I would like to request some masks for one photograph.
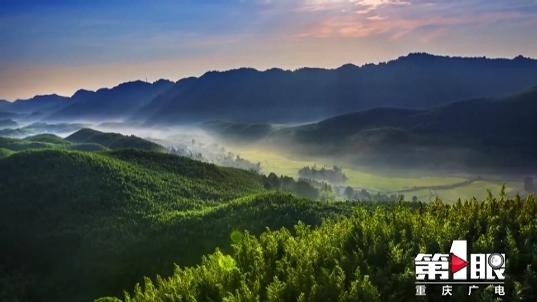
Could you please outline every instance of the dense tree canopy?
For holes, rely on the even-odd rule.
[[[325,204],[297,198],[287,193],[266,193],[263,176],[239,169],[225,168],[172,155],[134,150],[124,150],[95,153],[54,150],[18,152],[0,160],[0,301],[87,301],[98,296],[120,294],[121,290],[141,280],[144,275],[171,274],[174,263],[192,265],[199,263],[202,255],[213,252],[217,247],[229,252],[229,235],[235,230],[248,230],[258,235],[267,228],[291,227],[299,221],[318,226],[323,218],[350,214],[350,204]]]
[[[535,198],[509,200],[501,198],[482,201],[475,200],[448,205],[438,201],[431,204],[409,204],[401,203],[392,208],[381,206],[371,210],[364,206],[358,206],[351,218],[328,221],[316,230],[299,223],[292,231],[284,229],[264,233],[257,237],[246,232],[232,235],[233,251],[229,255],[218,251],[204,258],[203,263],[195,267],[176,267],[173,275],[168,278],[145,279],[143,286],[136,285],[134,290],[124,294],[122,301],[401,301],[415,300],[414,258],[418,252],[434,253],[448,250],[453,239],[468,239],[472,252],[504,251],[507,257],[506,301],[534,301],[537,297],[537,220],[537,202]],[[490,286],[481,288],[478,293],[468,298],[466,289],[456,289],[454,295],[456,300],[495,301],[494,290]],[[439,293],[429,295],[428,300],[442,300]],[[98,301],[118,301],[118,298],[104,298]]]

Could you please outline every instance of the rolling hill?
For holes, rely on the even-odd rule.
[[[81,129],[88,126],[78,123],[51,123],[35,122],[28,125],[26,125],[16,128],[10,128],[0,129],[0,136],[5,137],[19,138],[23,138],[28,136],[41,134],[46,133],[52,133],[60,135],[66,135],[72,133]]]
[[[0,136],[0,147],[15,152],[40,149],[58,149],[69,150],[92,151],[131,149],[135,149],[158,152],[167,152],[166,148],[158,144],[152,142],[132,135],[127,136],[116,133],[107,133],[87,128],[83,128],[64,139],[56,135],[47,133],[30,136],[21,139],[4,137]]]
[[[14,153],[14,151],[4,148],[0,148],[0,158],[6,157]]]
[[[54,150],[18,152],[0,160],[0,271],[0,297],[4,300],[88,301],[99,296],[121,294],[121,289],[141,280],[143,275],[170,274],[173,263],[192,265],[199,262],[201,255],[212,252],[217,246],[229,251],[228,239],[232,231],[246,229],[258,234],[267,228],[291,227],[300,220],[313,225],[320,224],[323,217],[333,217],[350,213],[350,207],[343,205],[328,205],[296,198],[289,194],[277,193],[264,193],[264,177],[242,170],[219,167],[171,155],[137,150],[125,150],[95,153]]]
[[[255,142],[272,146],[279,146],[294,152],[316,156],[338,156],[359,164],[366,164],[391,166],[484,169],[510,171],[531,171],[537,168],[537,154],[534,150],[537,146],[534,138],[537,134],[537,87],[524,92],[501,98],[477,98],[455,102],[450,104],[426,110],[394,108],[377,108],[333,117],[314,123],[297,126],[272,128],[252,135],[249,124],[236,123],[231,125],[216,122],[208,123],[205,129],[226,139],[247,143]]]
[[[74,143],[81,144],[98,144],[110,149],[119,149],[132,148],[158,152],[166,152],[166,150],[163,146],[135,136],[133,135],[128,136],[117,133],[107,133],[87,128],[83,128],[69,136],[64,140]]]

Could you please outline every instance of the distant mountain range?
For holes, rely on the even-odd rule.
[[[488,146],[513,145],[520,145],[533,146],[537,142],[528,140],[531,135],[537,134],[537,87],[526,92],[502,98],[477,98],[456,102],[429,110],[417,110],[393,108],[379,108],[333,117],[317,123],[292,128],[281,132],[291,131],[299,141],[319,140],[336,142],[365,130],[383,128],[395,128],[426,136],[439,137],[448,137],[458,142],[486,144]]]
[[[316,120],[330,116],[385,106],[404,108],[423,109],[432,108],[459,100],[475,97],[508,95],[526,89],[537,84],[537,60],[518,57],[512,60],[502,59],[440,57],[427,54],[412,54],[386,63],[365,65],[361,67],[346,65],[333,70],[305,68],[294,71],[273,69],[262,72],[252,69],[241,69],[222,72],[209,72],[199,78],[180,81],[145,107],[143,111],[150,123],[175,123],[186,120],[223,119],[250,122],[290,122]]]
[[[12,113],[19,113],[32,114],[36,118],[42,117],[43,112],[52,112],[61,108],[68,105],[70,98],[53,94],[49,95],[37,95],[32,98],[28,99],[22,99],[14,101],[15,102],[0,101],[0,111]]]
[[[55,95],[37,96],[28,100],[19,100],[13,103],[0,102],[0,111],[31,114],[44,121],[123,120],[142,122],[148,125],[188,123],[218,119],[245,122],[302,122],[321,119],[331,116],[381,107],[393,107],[409,109],[431,109],[464,99],[480,97],[497,97],[510,95],[537,85],[537,60],[519,56],[513,59],[467,58],[438,56],[422,53],[413,53],[385,63],[364,65],[360,67],[348,64],[335,69],[304,68],[293,71],[274,69],[263,71],[245,68],[220,72],[209,72],[198,78],[186,78],[174,83],[166,80],[149,83],[139,81],[124,83],[110,89],[106,88],[95,91],[80,90],[69,98]]]
[[[12,103],[8,102],[0,102],[0,111],[15,113],[23,113],[27,114],[26,119],[38,119],[47,121],[98,120],[108,120],[123,119],[139,109],[150,101],[159,94],[172,87],[174,83],[167,80],[160,80],[153,83],[138,81],[123,83],[112,88],[103,88],[96,91],[82,90],[78,90],[72,97],[64,97],[56,95],[50,95],[38,96],[25,100],[18,100]]]
[[[48,119],[56,120],[85,119],[96,119],[100,120],[117,119],[123,118],[135,112],[148,103],[154,98],[161,93],[172,87],[174,83],[167,80],[160,80],[153,83],[138,81],[124,83],[109,89],[105,88],[95,91],[81,90],[77,91],[71,98],[70,104],[62,108],[48,117]]]

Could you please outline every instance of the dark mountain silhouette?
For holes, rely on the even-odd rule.
[[[202,128],[218,135],[224,136],[227,139],[242,141],[242,142],[249,141],[255,141],[263,138],[271,134],[273,126],[269,124],[257,123],[239,123],[227,121],[221,121],[217,120],[215,121],[207,121],[202,124]]]
[[[305,122],[342,114],[381,107],[391,107],[411,109],[432,109],[458,100],[481,97],[499,97],[509,95],[537,85],[537,60],[519,56],[513,59],[466,58],[438,56],[422,53],[413,53],[385,63],[367,64],[360,67],[348,63],[336,69],[304,68],[293,71],[274,68],[266,71],[244,68],[221,72],[211,71],[198,78],[185,78],[175,83],[165,80],[149,83],[138,81],[124,83],[112,88],[105,88],[95,91],[79,90],[70,98],[55,95],[37,96],[31,99],[12,102],[0,102],[0,111],[24,113],[26,118],[36,120],[40,119],[61,121],[82,120],[121,120],[140,121],[150,124],[172,124],[216,120],[226,120],[253,123],[278,122]]]
[[[48,119],[57,120],[113,119],[124,118],[152,100],[156,96],[172,86],[173,82],[166,80],[160,80],[153,83],[138,81],[123,83],[112,88],[104,88],[96,91],[80,90],[73,95],[70,100],[69,105],[48,117]]]
[[[55,94],[48,95],[38,95],[32,98],[28,99],[22,99],[11,102],[4,101],[0,102],[0,111],[15,113],[19,113],[32,114],[38,115],[43,114],[57,110],[67,105],[69,98]]]
[[[310,134],[316,138],[324,140],[336,137],[340,138],[355,134],[360,131],[369,129],[389,127],[403,129],[417,134],[441,137],[447,136],[460,140],[478,142],[497,145],[502,144],[520,144],[527,145],[534,142],[525,141],[528,136],[537,133],[537,87],[528,91],[503,98],[477,98],[457,102],[429,110],[416,110],[393,108],[380,108],[338,116],[324,120],[318,123],[292,128],[292,131],[303,139],[307,138]]]
[[[1,119],[0,117],[0,129],[3,128],[10,128],[17,127],[18,125],[16,122],[11,119]]]
[[[18,115],[18,114],[10,112],[8,112],[0,111],[0,118],[4,119],[8,119],[17,117]]]
[[[460,100],[477,97],[492,97],[503,96],[527,89],[537,84],[537,60],[521,57],[510,59],[500,59],[445,57],[421,53],[414,53],[386,63],[370,64],[359,67],[349,64],[333,69],[304,68],[294,71],[275,69],[264,71],[246,68],[220,72],[209,72],[198,78],[189,78],[178,82],[170,89],[157,97],[140,111],[137,116],[142,117],[147,116],[147,123],[175,123],[187,121],[213,120],[217,119],[247,122],[289,122],[304,121],[379,107],[394,107],[414,109],[429,109]]]
[[[222,137],[247,142],[264,142],[274,145],[286,146],[295,152],[327,156],[347,156],[356,162],[392,165],[409,165],[413,166],[428,165],[440,166],[444,163],[452,166],[479,167],[500,167],[512,170],[524,169],[529,170],[537,168],[537,143],[534,139],[537,135],[537,87],[528,91],[503,98],[478,98],[461,101],[427,110],[417,110],[394,108],[379,108],[337,116],[315,123],[300,126],[277,129],[252,137],[249,124],[221,125],[214,127],[215,123],[208,123],[206,129]]]

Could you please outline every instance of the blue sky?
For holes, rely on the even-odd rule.
[[[537,58],[537,1],[458,0],[454,1],[420,0],[244,0],[175,1],[141,0],[44,1],[0,0],[0,97],[11,100],[52,92],[70,96],[77,88],[93,89],[110,86],[127,80],[168,78],[174,80],[186,76],[203,74],[207,70],[220,70],[246,66],[264,69],[272,67],[295,68],[305,66],[336,67],[345,63],[359,64],[383,61],[414,51],[424,51],[440,54],[470,56],[513,57],[520,54]]]

